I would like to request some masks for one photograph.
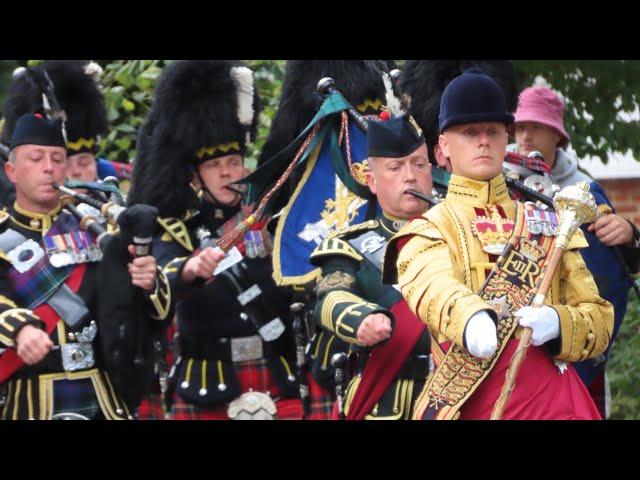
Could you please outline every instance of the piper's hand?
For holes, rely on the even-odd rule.
[[[16,350],[19,357],[28,365],[34,365],[41,361],[48,353],[52,349],[53,343],[48,334],[44,331],[31,325],[25,325],[19,332],[16,338]]]
[[[474,356],[480,358],[490,358],[496,352],[498,344],[496,327],[492,317],[484,310],[474,314],[469,320],[466,326],[465,333],[465,340],[468,351]]]
[[[132,262],[128,264],[128,269],[131,276],[133,285],[137,286],[147,291],[152,291],[156,288],[157,270],[157,266],[155,258],[150,255],[134,258]],[[135,255],[135,245],[129,245],[128,250],[131,255]]]
[[[552,307],[544,306],[537,308],[526,306],[518,310],[515,314],[516,318],[519,318],[519,323],[521,326],[531,328],[533,332],[531,341],[534,346],[538,346],[543,344],[550,340],[557,338],[560,334],[560,322],[557,312]]]
[[[618,215],[614,214],[607,214],[597,219],[589,226],[588,230],[595,233],[598,239],[607,246],[613,246],[626,244],[632,241],[633,237],[633,229],[630,223]]]
[[[192,256],[186,263],[182,271],[182,280],[187,283],[193,282],[197,277],[209,280],[213,277],[213,273],[216,269],[220,261],[225,257],[225,253],[212,247],[207,247],[196,255]]]
[[[367,316],[361,323],[357,331],[357,338],[359,343],[365,346],[371,346],[389,338],[392,332],[391,321],[387,316],[381,313],[375,313]]]

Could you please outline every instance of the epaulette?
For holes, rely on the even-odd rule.
[[[157,222],[164,228],[165,232],[161,237],[161,241],[169,242],[173,240],[177,242],[191,253],[194,249],[189,232],[184,222],[177,218],[164,218],[158,217]]]
[[[350,235],[350,234],[366,230],[371,230],[377,228],[379,225],[379,221],[375,219],[373,220],[369,220],[358,224],[345,227],[334,232],[329,235],[326,240],[338,237],[342,237]]]
[[[355,260],[359,262],[363,259],[362,255],[355,250],[348,242],[340,238],[330,237],[320,243],[310,255],[310,262],[315,265],[320,264],[317,260],[329,256],[343,256]]]

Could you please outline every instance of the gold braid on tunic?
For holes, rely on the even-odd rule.
[[[486,275],[495,265],[483,249],[480,240],[472,233],[471,224],[477,215],[476,208],[485,209],[489,206],[501,206],[508,218],[515,219],[517,204],[510,198],[502,174],[489,181],[478,181],[452,175],[446,200],[429,210],[423,217],[412,220],[391,239],[385,256],[384,275],[386,283],[398,283],[410,307],[427,326],[438,342],[451,341],[463,347],[463,334],[467,321],[476,312],[491,308],[477,293],[484,282]],[[561,268],[556,272],[546,303],[559,313],[561,334],[559,351],[554,358],[569,362],[576,362],[597,356],[604,352],[609,344],[613,328],[613,306],[599,295],[597,287],[578,250],[588,246],[583,234],[579,229],[572,239],[563,257]],[[396,241],[410,236],[398,255]],[[518,326],[514,335],[519,338],[520,330]]]

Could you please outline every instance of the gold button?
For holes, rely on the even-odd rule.
[[[596,336],[592,333],[590,333],[587,335],[587,339],[590,341],[592,341],[595,337]]]
[[[589,353],[590,352],[586,349],[585,348],[582,352],[582,356],[587,356]]]
[[[71,341],[75,341],[76,339],[75,333],[71,332],[69,332],[67,336],[68,340]]]

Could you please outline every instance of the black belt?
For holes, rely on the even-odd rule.
[[[67,371],[63,368],[62,355],[60,349],[56,349],[49,352],[41,361],[34,365],[25,365],[13,375],[16,376],[26,376],[41,375],[57,373],[74,373],[89,370],[98,369],[102,371],[104,370],[102,363],[96,358],[93,366],[91,367],[71,371]],[[94,344],[94,354],[97,358],[96,349]]]
[[[181,356],[188,358],[213,359],[229,362],[233,361],[231,342],[232,338],[223,337],[215,339],[211,338],[204,340],[196,340],[187,338],[183,335],[180,335],[179,340]],[[263,341],[263,353],[265,359],[269,357]]]

